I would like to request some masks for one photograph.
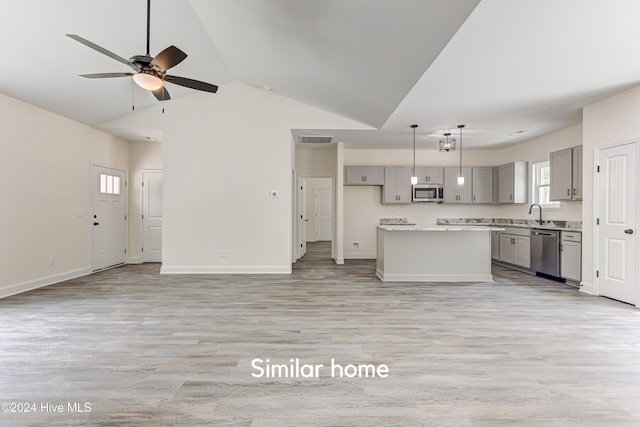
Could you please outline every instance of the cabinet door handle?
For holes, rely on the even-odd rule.
[[[571,191],[569,188],[567,191],[567,195],[570,196],[571,195]]]
[[[508,199],[513,200],[513,196],[514,195],[510,194],[510,198]]]
[[[575,187],[573,190],[573,195],[575,196],[577,194],[577,190]]]
[[[560,245],[560,250],[561,252],[564,251],[564,245]]]
[[[476,196],[474,194],[473,199],[474,202],[476,200]]]

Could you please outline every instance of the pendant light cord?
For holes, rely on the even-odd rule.
[[[459,176],[462,176],[462,152],[463,148],[462,143],[462,129],[466,126],[461,124],[462,125],[458,125],[458,127],[460,130],[460,161],[459,172]]]
[[[416,129],[419,125],[415,124],[410,126],[413,128],[413,168],[412,177],[416,177],[416,165],[415,167],[416,161]]]

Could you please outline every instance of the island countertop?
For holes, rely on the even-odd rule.
[[[505,231],[505,228],[498,226],[459,226],[453,225],[431,226],[407,225],[378,225],[377,227],[382,230],[389,231],[455,231],[453,232],[462,231]]]

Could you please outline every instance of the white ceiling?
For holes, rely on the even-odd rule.
[[[580,122],[582,107],[640,82],[640,54],[636,54],[640,35],[640,0],[161,0],[152,0],[151,56],[173,43],[190,56],[169,73],[221,85],[236,79],[258,86],[269,86],[275,92],[370,125],[377,130],[367,131],[296,129],[294,135],[332,135],[348,147],[409,148],[412,144],[410,124],[416,123],[419,144],[434,144],[446,130],[457,134],[456,124],[465,124],[465,147],[486,148],[511,144]],[[146,0],[113,0],[106,2],[75,0],[2,0],[3,24],[0,28],[0,92],[97,128],[100,124],[131,113],[132,102],[138,110],[158,104],[153,96],[134,86],[129,78],[91,80],[78,77],[82,73],[131,71],[125,66],[64,36],[73,32],[125,58],[145,53]],[[161,129],[118,129],[118,135],[135,141],[145,136],[162,137]],[[192,90],[168,84],[173,99],[191,94]],[[510,137],[517,130],[527,131]]]

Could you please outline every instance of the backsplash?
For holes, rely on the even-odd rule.
[[[539,225],[537,220],[521,219],[488,218],[487,218],[437,218],[437,225],[453,225],[457,224],[482,225],[489,225],[506,226],[514,224],[533,226]],[[543,226],[582,230],[582,221],[570,221],[554,220],[552,221],[543,221]]]

